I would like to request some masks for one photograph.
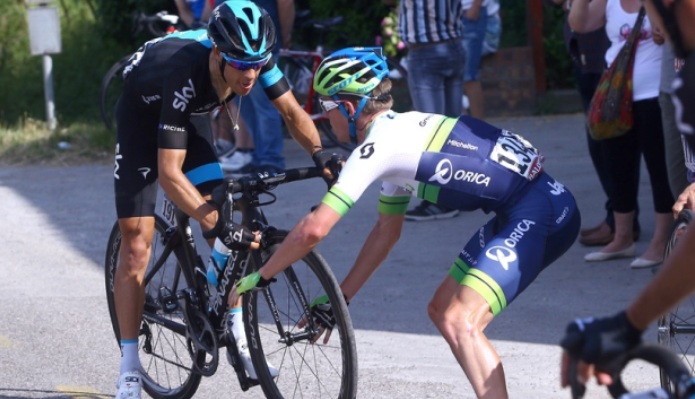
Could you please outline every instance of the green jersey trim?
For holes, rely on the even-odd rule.
[[[459,284],[468,286],[481,295],[489,305],[494,316],[500,313],[507,305],[506,298],[502,289],[492,278],[483,272],[472,268],[458,257],[454,264],[449,271],[449,275],[456,280]]]
[[[379,199],[378,210],[379,213],[387,215],[404,215],[407,209],[407,207],[410,201],[410,196],[402,196],[394,197],[386,196],[382,194]]]
[[[433,130],[429,138],[426,142],[425,146],[424,151],[431,152],[440,152],[442,148],[443,148],[450,133],[453,129],[459,118],[453,118],[447,117],[442,119],[438,124]]]
[[[457,118],[446,117],[441,119],[432,131],[425,145],[424,152],[440,152],[458,120]],[[418,185],[418,197],[429,201],[433,203],[437,203],[441,187],[435,185],[431,185],[427,183],[421,182]]]
[[[338,188],[334,186],[330,190],[324,197],[322,200],[322,202],[337,212],[341,217],[345,215],[351,208],[354,204],[354,201],[346,194]]]

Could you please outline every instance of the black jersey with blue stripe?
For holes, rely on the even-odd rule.
[[[124,72],[126,83],[121,101],[126,101],[150,115],[154,114],[159,115],[159,127],[160,145],[167,148],[185,148],[185,140],[169,136],[186,135],[190,127],[189,120],[192,114],[210,112],[216,107],[222,104],[213,86],[210,71],[210,53],[212,46],[205,29],[174,33],[145,43],[132,57]],[[260,71],[259,82],[271,99],[275,99],[290,89],[284,76],[272,59]],[[234,93],[224,101],[233,99]]]

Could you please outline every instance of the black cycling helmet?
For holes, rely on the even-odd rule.
[[[238,60],[249,61],[261,60],[267,58],[276,44],[276,28],[268,12],[251,1],[243,0],[231,0],[223,3],[216,7],[213,11],[208,24],[208,35],[212,43],[222,52],[230,57]]]

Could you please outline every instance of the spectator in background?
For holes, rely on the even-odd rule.
[[[487,30],[488,12],[487,8],[490,0],[462,0],[464,11],[462,19],[463,25],[463,37],[466,54],[466,60],[464,66],[464,84],[463,88],[469,103],[469,114],[476,118],[484,118],[484,101],[481,82],[478,77],[483,50],[483,46],[486,36]]]
[[[612,259],[633,257],[636,251],[633,232],[639,185],[637,176],[640,168],[640,157],[643,153],[650,178],[652,196],[655,213],[654,233],[647,249],[642,255],[631,262],[631,268],[642,268],[654,266],[661,263],[672,223],[671,210],[674,200],[668,182],[660,108],[658,100],[662,50],[659,45],[663,43],[663,37],[653,30],[648,18],[644,18],[633,65],[633,105],[634,127],[623,136],[605,140],[604,145],[611,188],[609,194],[615,221],[615,233],[612,241],[600,251],[586,254],[585,261],[603,261]],[[571,28],[580,33],[591,32],[604,25],[611,44],[605,55],[606,66],[611,64],[624,44],[637,18],[640,7],[640,0],[573,0],[568,20]]]
[[[691,266],[695,255],[695,229],[689,227],[656,275],[625,310],[612,317],[578,319],[568,325],[565,336],[561,342],[564,351],[561,364],[561,386],[569,386],[569,355],[581,360],[576,369],[578,381],[588,382],[594,375],[600,384],[611,384],[613,380],[611,372],[616,360],[632,349],[642,341],[642,335],[649,325],[695,292],[695,269]],[[677,109],[681,111],[676,114],[679,127],[688,143],[685,147],[686,154],[691,154],[695,147],[695,106],[695,52],[695,27],[692,22],[695,18],[695,0],[646,0],[644,3],[655,27],[667,22],[670,27],[667,32],[676,56],[686,58],[686,64],[674,81],[672,96]],[[685,206],[695,210],[692,198],[688,203],[675,204],[673,210],[675,214]]]
[[[259,85],[256,85],[248,96],[238,99],[236,103],[240,111],[241,118],[245,123],[251,138],[248,142],[253,142],[253,151],[237,151],[228,158],[222,159],[222,167],[226,172],[248,173],[259,171],[277,172],[285,168],[285,162],[283,154],[284,140],[281,117]],[[290,46],[295,13],[294,0],[251,0],[269,13],[277,28],[278,43],[282,43],[282,47],[286,48]],[[280,46],[276,46],[273,50],[273,58],[278,59]]]
[[[681,136],[677,126],[674,105],[671,97],[672,93],[672,84],[676,76],[676,59],[671,44],[667,42],[662,46],[663,50],[661,68],[661,77],[659,91],[659,103],[662,113],[662,125],[664,133],[665,151],[670,189],[675,198],[682,192],[688,184],[687,173]]]
[[[604,57],[610,43],[603,26],[591,32],[579,33],[572,31],[567,20],[567,16],[571,2],[566,0],[550,0],[556,5],[562,6],[566,13],[563,29],[565,43],[572,62],[575,81],[581,100],[584,112],[587,112],[592,98],[606,65]],[[606,156],[608,156],[603,142],[592,139],[586,127],[586,139],[590,157],[603,191],[606,196],[605,208],[606,212],[605,218],[595,227],[581,229],[579,242],[586,246],[599,246],[609,244],[613,239],[615,231],[612,205],[609,196],[611,184]],[[637,240],[639,236],[638,208],[636,208],[634,223],[634,239]],[[635,177],[637,185],[639,181],[639,173]]]
[[[489,0],[487,7],[487,13],[488,17],[486,25],[486,34],[483,43],[482,54],[482,58],[497,52],[499,48],[502,29],[502,24],[500,12],[500,5],[499,0]]]
[[[414,109],[418,111],[439,114],[454,117],[460,115],[464,72],[461,66],[465,64],[466,54],[462,34],[462,24],[463,8],[460,0],[400,0],[399,13],[399,32],[408,49],[407,61],[408,83]],[[420,204],[405,214],[406,220],[422,221],[455,217],[460,210],[445,208],[423,200]]]

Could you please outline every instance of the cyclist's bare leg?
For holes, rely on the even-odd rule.
[[[144,306],[144,288],[143,281],[151,250],[151,244],[154,232],[154,217],[134,217],[130,218],[119,219],[119,225],[122,237],[119,260],[114,280],[114,297],[116,312],[119,324],[121,340],[137,340]]]
[[[467,376],[478,398],[488,398],[503,399],[508,397],[503,366],[496,351],[483,332],[493,318],[489,305],[482,296],[468,286],[459,285],[452,277],[447,276],[435,293],[428,307],[428,314],[449,345],[455,357]]]

